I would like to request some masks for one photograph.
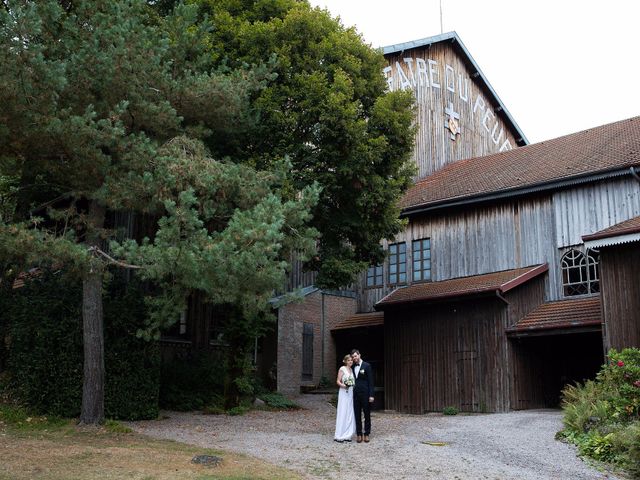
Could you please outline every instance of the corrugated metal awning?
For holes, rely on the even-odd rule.
[[[597,248],[611,246],[640,241],[640,216],[638,216],[619,223],[592,234],[582,236],[586,248]]]

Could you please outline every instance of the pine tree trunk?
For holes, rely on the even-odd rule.
[[[83,294],[82,305],[83,327],[84,361],[82,402],[80,424],[101,424],[104,420],[104,385],[105,381],[103,311],[102,291],[103,271],[99,261],[92,259],[93,264],[83,279]],[[98,230],[104,226],[105,209],[92,200],[89,208],[87,240],[87,246],[100,246],[100,240]]]

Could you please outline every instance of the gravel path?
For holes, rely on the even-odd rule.
[[[192,413],[164,412],[169,417],[162,420],[135,422],[127,424],[138,432],[157,438],[171,439],[200,446],[244,453],[299,472],[309,479],[365,478],[370,479],[506,479],[531,480],[554,479],[563,480],[616,479],[615,475],[599,472],[578,458],[573,447],[554,440],[554,435],[561,427],[561,412],[551,410],[526,411],[498,414],[444,416],[437,414],[419,416],[377,412],[373,412],[371,443],[333,443],[335,412],[326,395],[303,395],[295,401],[305,409],[293,412],[252,411],[244,416],[215,416]],[[447,442],[445,446],[430,446],[425,441]]]

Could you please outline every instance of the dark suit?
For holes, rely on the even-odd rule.
[[[371,430],[371,405],[369,401],[369,397],[374,397],[374,379],[373,372],[370,365],[366,362],[362,361],[355,383],[353,395],[353,401],[356,424],[356,434],[361,437],[363,433],[362,422],[362,415],[364,412],[364,435],[369,435]],[[355,365],[354,367],[354,375],[355,373]]]

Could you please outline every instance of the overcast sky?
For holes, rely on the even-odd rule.
[[[444,32],[455,30],[511,114],[531,143],[537,142],[622,119],[640,115],[640,1],[636,0],[442,0],[442,23]],[[439,0],[310,0],[312,5],[326,8],[346,26],[355,26],[367,42],[379,47],[441,34]]]

